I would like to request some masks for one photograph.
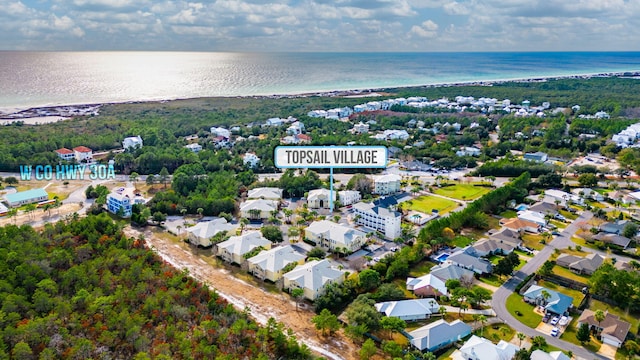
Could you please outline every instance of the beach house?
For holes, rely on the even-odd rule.
[[[288,265],[292,263],[299,264],[303,264],[305,259],[305,255],[298,253],[291,245],[287,245],[269,249],[271,250],[264,251],[251,258],[247,259],[248,271],[258,278],[269,280],[275,282],[281,278],[283,274],[282,271]]]
[[[394,174],[388,174],[384,175],[374,176],[373,179],[374,186],[373,193],[379,195],[384,195],[393,194],[399,192],[401,188],[401,176]]]
[[[464,343],[460,350],[463,359],[468,360],[511,360],[519,349],[518,347],[504,340],[500,340],[498,344],[494,344],[488,339],[472,335],[471,338]]]
[[[354,218],[357,224],[381,232],[388,239],[392,240],[401,236],[401,213],[370,203],[360,202],[353,205],[354,213]]]
[[[265,239],[259,231],[251,231],[238,236],[232,236],[227,240],[219,243],[215,245],[215,253],[225,261],[231,263],[241,264],[245,261],[244,256],[252,251],[256,248],[260,247],[266,250],[271,249],[272,242],[266,239]]]
[[[524,292],[523,297],[525,301],[531,304],[539,306],[544,309],[546,313],[550,313],[561,316],[565,315],[572,306],[573,298],[558,292],[536,285],[532,285]]]
[[[237,224],[230,224],[223,218],[218,218],[210,221],[198,222],[195,226],[187,228],[188,240],[191,244],[201,247],[209,247],[213,245],[212,238],[219,233],[225,232],[228,234],[234,232],[238,226]]]
[[[447,322],[441,319],[412,331],[408,333],[410,337],[410,342],[412,346],[421,351],[426,351],[433,352],[450,345],[468,335],[471,334],[472,328],[460,320],[456,320],[450,323]]]
[[[284,289],[291,291],[297,288],[303,289],[304,297],[312,301],[322,294],[325,287],[330,283],[343,283],[345,276],[345,272],[332,265],[328,259],[322,260],[314,260],[302,265],[297,266],[291,271],[283,275],[284,283]]]
[[[278,200],[282,199],[283,190],[279,188],[271,187],[261,187],[248,190],[247,197],[249,199],[259,199]]]
[[[432,314],[438,314],[440,306],[433,297],[426,299],[418,299],[395,301],[390,301],[377,303],[374,305],[377,311],[388,317],[395,317],[405,321],[414,321],[423,320],[431,317]]]
[[[333,251],[338,251],[345,248],[348,253],[356,251],[366,243],[365,233],[359,230],[354,229],[347,226],[326,220],[313,221],[305,230],[305,234],[306,238],[314,242],[324,248]]]
[[[250,168],[256,168],[260,162],[260,158],[254,153],[248,152],[242,156],[243,162],[244,165]]]
[[[4,195],[4,199],[8,206],[12,208],[18,207],[29,204],[42,202],[48,200],[49,195],[42,187],[37,189],[33,189]]]
[[[77,162],[82,163],[80,162],[88,163],[93,161],[93,154],[91,149],[85,146],[79,146],[74,148],[73,147],[74,156]]]
[[[600,335],[603,343],[611,345],[618,348],[621,347],[627,336],[631,327],[630,323],[620,319],[619,317],[608,312],[605,312],[605,318],[599,323],[595,318],[595,312],[586,308],[582,313],[578,320],[578,327],[585,323],[589,325],[590,329],[597,331]]]
[[[330,201],[330,196],[335,204],[336,196],[336,192],[331,193],[331,191],[327,189],[322,188],[320,189],[316,189],[309,191],[307,198],[307,202],[308,208],[315,209],[329,209]]]
[[[253,220],[266,219],[270,217],[272,211],[278,211],[278,201],[266,199],[251,199],[246,201],[240,205],[240,213],[242,217]]]
[[[67,161],[71,161],[75,159],[75,155],[74,151],[71,150],[66,148],[63,148],[55,150],[56,155],[62,160]]]
[[[138,135],[139,136],[126,137],[123,141],[123,148],[126,150],[142,147],[143,146],[143,142],[142,138]]]
[[[124,217],[130,217],[132,213],[132,206],[135,204],[145,204],[148,199],[143,198],[140,193],[136,191],[134,187],[121,187],[113,190],[107,196],[106,203],[108,211],[114,214],[121,215]]]

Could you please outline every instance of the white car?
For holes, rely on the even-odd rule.
[[[552,318],[550,322],[551,325],[555,325],[558,324],[559,320],[560,319],[556,316]]]
[[[554,327],[551,331],[550,335],[554,337],[558,336],[559,332],[559,328],[555,327]]]
[[[568,324],[569,318],[566,316],[562,316],[559,321],[558,324],[558,325],[562,326],[566,326]]]

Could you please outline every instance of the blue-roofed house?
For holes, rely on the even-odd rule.
[[[565,315],[572,306],[573,299],[570,297],[561,293],[536,285],[531,285],[525,292],[523,295],[525,301],[531,304],[543,307],[547,313],[552,313],[558,315]],[[544,296],[548,293],[547,297]]]
[[[471,334],[472,328],[460,320],[456,320],[450,323],[443,320],[439,320],[408,333],[410,337],[409,340],[412,346],[421,351],[427,351],[432,352],[450,345],[468,335]]]
[[[438,314],[440,306],[434,298],[428,298],[424,299],[417,299],[397,301],[391,301],[378,303],[374,304],[377,311],[389,317],[395,317],[407,321],[415,321],[429,318],[433,313]]]
[[[44,189],[40,188],[5,195],[4,198],[6,202],[9,207],[17,207],[28,204],[41,202],[43,201],[47,201],[49,196],[47,192]]]

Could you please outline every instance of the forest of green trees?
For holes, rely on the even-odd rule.
[[[74,359],[105,358],[142,359],[274,359],[278,358],[299,359],[312,358],[310,350],[271,318],[266,326],[260,326],[244,312],[237,311],[214,291],[200,284],[186,273],[178,271],[145,247],[143,240],[128,238],[121,232],[121,226],[103,215],[46,225],[40,233],[30,227],[9,225],[0,229],[0,359]]]

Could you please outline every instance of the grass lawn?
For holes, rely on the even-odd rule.
[[[503,257],[498,255],[492,255],[486,260],[489,260],[494,265],[498,263]]]
[[[584,296],[580,291],[571,289],[561,286],[555,284],[544,280],[538,281],[538,285],[564,294],[573,298],[572,302],[574,307],[578,307]]]
[[[517,293],[512,293],[507,299],[506,306],[509,313],[513,316],[519,321],[525,325],[532,328],[536,328],[540,323],[543,317],[533,312],[534,306],[524,302],[523,298]],[[517,315],[515,311],[519,311],[522,315]]]
[[[474,240],[468,237],[458,235],[460,236],[456,236],[453,240],[452,243],[454,246],[462,248],[467,246],[474,242]]]
[[[602,302],[594,299],[590,299],[588,308],[593,311],[600,310],[607,311],[613,314],[618,316],[622,319],[630,323],[631,327],[630,331],[635,332],[638,328],[639,323],[640,325],[640,316],[636,314],[629,313],[622,309]]]
[[[407,299],[415,299],[417,298],[413,293],[406,289],[406,280],[401,279],[397,279],[392,282],[395,284],[402,290],[404,294]]]
[[[424,260],[414,266],[410,269],[409,276],[414,277],[418,277],[424,275],[428,273],[432,267],[436,265],[436,263],[430,261]]]
[[[558,229],[562,229],[566,228],[567,224],[563,222],[556,220],[552,220],[554,219],[550,220],[549,219],[549,223],[555,225]]]
[[[561,210],[558,212],[566,218],[566,219],[573,220],[577,219],[579,215],[575,214],[565,210]]]
[[[439,214],[442,215],[447,213],[457,208],[458,204],[454,201],[433,196],[427,196],[421,196],[417,198],[403,203],[403,207],[407,205],[410,210],[413,210],[427,214],[431,214],[434,209],[439,211]]]
[[[513,338],[515,334],[515,330],[506,324],[494,324],[485,326],[481,329],[479,329],[473,332],[475,335],[483,337],[490,340],[495,343],[499,342],[502,339],[508,341]]]
[[[448,350],[441,355],[436,358],[439,360],[444,360],[451,359],[451,356],[456,349],[457,351],[457,348],[455,346],[448,349]]]
[[[498,215],[504,218],[516,218],[517,216],[517,212],[514,210],[507,210],[503,212]]]
[[[537,235],[529,233],[524,233],[522,236],[523,246],[538,250],[542,250],[545,246],[539,242],[544,238],[540,235]]]
[[[488,187],[476,186],[472,184],[455,184],[457,185],[448,186],[434,189],[434,192],[439,195],[461,200],[474,200],[491,191],[492,189]]]
[[[503,284],[504,284],[504,281],[500,279],[501,278],[496,275],[492,274],[491,275],[479,277],[479,281],[480,281],[492,286],[499,287]]]
[[[588,278],[584,276],[577,274],[570,270],[566,268],[557,265],[555,266],[554,266],[552,270],[553,274],[573,280],[584,284],[588,284],[587,283]]]
[[[597,352],[600,347],[600,344],[596,344],[594,339],[592,336],[592,340],[584,345],[583,345],[578,341],[576,336],[577,330],[577,315],[571,322],[563,333],[560,337],[561,339],[586,348],[588,350],[593,352]]]

